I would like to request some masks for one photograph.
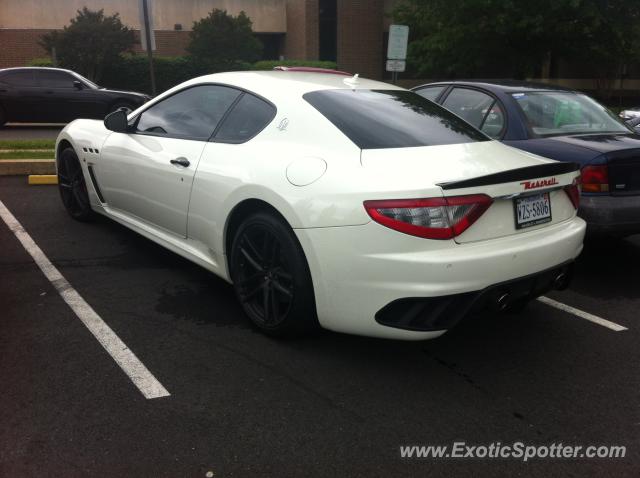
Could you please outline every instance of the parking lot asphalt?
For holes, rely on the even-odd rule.
[[[62,129],[65,125],[53,124],[35,124],[13,123],[8,123],[0,128],[0,140],[23,140],[46,139],[55,140]]]
[[[282,341],[263,336],[247,325],[229,284],[104,217],[88,224],[75,222],[66,215],[54,186],[27,186],[24,177],[0,178],[0,198],[52,263],[169,392],[169,396],[147,400],[62,299],[6,225],[0,220],[0,476],[367,476],[637,476],[640,471],[640,351],[639,288],[640,237],[590,243],[577,263],[575,280],[569,290],[548,295],[554,299],[625,326],[619,333],[536,301],[520,315],[485,315],[470,318],[437,340],[414,343],[368,339],[326,332],[310,339]],[[458,440],[477,445],[523,441],[527,444],[624,445],[628,451],[622,459],[535,459],[527,463],[512,459],[401,459],[400,445],[450,445]]]

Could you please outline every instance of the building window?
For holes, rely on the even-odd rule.
[[[337,0],[319,0],[319,59],[323,61],[337,61]]]
[[[261,60],[278,60],[282,54],[284,39],[284,34],[278,33],[254,33],[255,37],[261,41],[263,48]]]

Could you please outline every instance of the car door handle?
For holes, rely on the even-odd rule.
[[[191,164],[190,163],[188,159],[182,157],[180,158],[170,160],[170,163],[175,165],[179,165],[186,168],[187,167]]]

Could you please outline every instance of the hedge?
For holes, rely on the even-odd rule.
[[[180,57],[154,57],[154,66],[157,94],[189,79],[202,75],[224,71],[253,70],[272,70],[274,66],[300,66],[336,69],[336,62],[291,60],[281,61],[260,61],[252,65],[240,62],[221,64],[210,64],[185,56]],[[148,67],[148,59],[141,55],[123,55],[120,62],[105,70],[104,77],[97,81],[100,85],[110,88],[151,93],[150,77]],[[30,62],[28,66],[53,67],[51,60],[47,58],[36,58]]]

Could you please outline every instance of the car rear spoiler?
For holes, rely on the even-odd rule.
[[[475,187],[535,179],[578,171],[580,168],[579,164],[571,162],[555,162],[509,170],[488,175],[467,179],[454,181],[450,181],[437,184],[444,190]]]

